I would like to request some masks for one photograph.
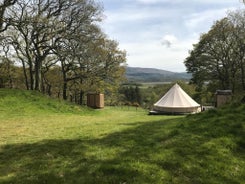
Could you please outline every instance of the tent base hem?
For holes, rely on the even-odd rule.
[[[181,115],[194,114],[198,112],[171,112],[157,111],[152,110],[151,112],[150,110],[148,114],[151,115]]]

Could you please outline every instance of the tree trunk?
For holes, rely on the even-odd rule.
[[[35,83],[34,78],[33,67],[32,62],[30,62],[29,67],[30,83],[30,90],[34,90],[34,85]]]
[[[67,82],[68,84],[66,73],[65,64],[62,60],[61,63],[61,67],[63,78],[63,99],[66,100],[67,100]]]
[[[13,87],[13,81],[11,73],[11,65],[9,61],[8,62],[7,64],[8,74],[9,88],[12,89]]]
[[[80,92],[79,105],[83,105],[83,101],[84,91],[82,89]]]
[[[0,80],[0,88],[5,88],[4,81],[1,77]]]
[[[29,90],[30,89],[29,86],[27,73],[25,63],[26,62],[22,61],[23,73],[24,73],[25,81],[26,89]]]
[[[41,70],[41,61],[38,61],[38,59],[35,63],[35,85],[34,89],[38,91],[41,91],[41,83],[42,79]]]
[[[242,61],[241,66],[241,77],[243,90],[245,90],[245,73],[244,68],[244,64]]]
[[[63,85],[63,99],[66,100],[67,100],[67,81],[66,80],[62,81],[64,82]]]
[[[47,93],[50,97],[52,95],[52,91],[51,90],[52,86],[49,84],[47,84],[46,94]]]

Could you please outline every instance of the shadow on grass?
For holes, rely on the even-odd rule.
[[[6,145],[0,149],[0,183],[110,183],[218,183],[241,183],[245,177],[244,173],[244,145],[240,142],[244,137],[243,132],[244,128],[239,121],[231,122],[225,122],[217,115],[213,115],[213,119],[208,121],[204,117],[209,115],[202,115],[185,118],[144,123],[138,126],[119,132],[108,135],[100,139],[49,140],[31,144]]]

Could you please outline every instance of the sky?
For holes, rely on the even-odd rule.
[[[104,10],[104,17],[101,26],[103,31],[107,34],[109,38],[118,41],[120,49],[127,51],[127,65],[133,67],[156,68],[176,72],[185,72],[184,60],[188,56],[193,44],[198,43],[199,38],[201,33],[207,33],[216,20],[219,20],[227,15],[227,12],[245,8],[245,6],[241,0],[101,0],[98,2],[102,3]]]

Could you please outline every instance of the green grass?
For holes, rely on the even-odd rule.
[[[58,101],[43,95],[35,91],[12,90],[5,89],[1,89],[0,92],[0,117],[7,118],[12,117],[23,116],[44,115],[54,113],[80,113],[89,113],[89,109],[81,109],[81,108],[70,103],[67,103],[63,101]]]
[[[245,134],[244,129],[245,123],[245,106],[233,106],[218,110],[212,110],[198,115],[180,116],[148,116],[146,111],[133,108],[109,107],[102,110],[93,110],[50,99],[35,92],[13,90],[0,90],[0,183],[120,183],[164,183],[203,184],[218,183],[236,184],[245,183]]]

